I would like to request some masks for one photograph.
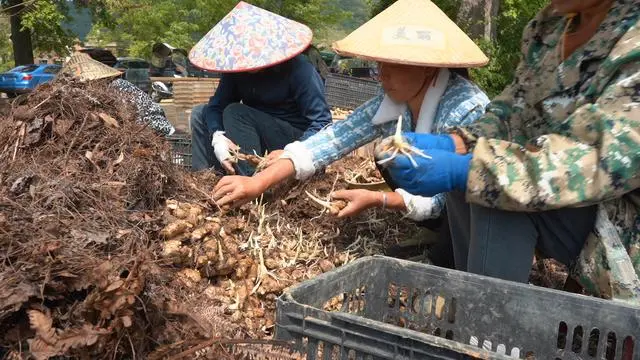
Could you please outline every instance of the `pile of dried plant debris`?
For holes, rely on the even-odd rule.
[[[283,289],[364,255],[380,253],[384,242],[395,242],[416,229],[403,220],[383,213],[370,213],[364,217],[343,221],[325,215],[309,205],[305,191],[326,195],[336,184],[336,168],[292,189],[229,212],[219,210],[208,195],[217,179],[214,174],[187,174],[171,163],[169,145],[149,128],[135,122],[133,108],[100,84],[86,84],[62,77],[14,103],[9,115],[0,118],[0,244],[3,249],[0,276],[0,358],[14,359],[64,357],[88,359],[239,358],[298,359],[285,345],[272,340],[275,300]]]
[[[383,183],[384,180],[377,167],[373,159],[369,158],[364,160],[354,168],[346,170],[345,175],[345,180],[350,183],[355,184],[372,184]]]
[[[337,107],[333,107],[330,111],[333,119],[336,120],[343,120],[347,117],[353,113],[353,110],[350,110]]]

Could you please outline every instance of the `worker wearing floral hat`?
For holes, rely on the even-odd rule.
[[[640,305],[640,3],[636,0],[553,0],[525,29],[523,40],[523,59],[517,69],[514,82],[488,106],[486,115],[470,126],[457,127],[450,136],[408,135],[415,140],[414,145],[426,152],[431,158],[417,158],[419,173],[403,155],[392,161],[389,170],[393,179],[406,188],[423,196],[448,191],[447,205],[458,269],[520,282],[526,282],[534,249],[573,267],[573,275],[592,294]],[[439,146],[446,137],[461,145],[454,149]]]
[[[290,142],[307,139],[331,122],[331,114],[325,99],[323,83],[315,68],[302,54],[308,47],[312,38],[312,31],[306,26],[241,1],[237,6],[210,31],[190,52],[189,58],[194,65],[204,69],[223,73],[218,88],[208,104],[193,109],[191,121],[193,156],[192,167],[197,170],[220,166],[230,173],[252,174],[253,168],[243,160],[233,167],[233,151],[239,149],[241,153],[262,155],[266,152],[281,149]]]
[[[383,93],[364,104],[344,120],[336,123],[306,140],[294,142],[286,146],[281,158],[262,172],[250,178],[238,177],[225,177],[219,182],[214,195],[221,204],[240,203],[252,199],[272,186],[290,177],[303,180],[361,146],[394,133],[399,116],[402,116],[402,128],[422,133],[445,132],[454,127],[471,123],[481,116],[489,100],[479,88],[463,75],[466,68],[485,65],[489,60],[482,52],[438,7],[428,0],[400,0],[336,44],[334,48],[339,54],[378,61]],[[444,213],[445,193],[427,197],[417,196],[400,187],[393,192],[376,192],[365,190],[348,190],[334,193],[332,197],[347,200],[349,205],[337,215],[341,217],[354,215],[368,208],[377,207],[402,211],[413,220],[420,221],[439,219]],[[451,140],[445,144],[453,149],[455,145]],[[428,16],[415,16],[415,14],[431,14]]]
[[[86,54],[78,52],[72,55],[64,65],[60,72],[60,76],[66,75],[74,77],[82,81],[102,82],[115,92],[120,98],[131,103],[136,107],[138,115],[136,121],[146,124],[158,133],[162,135],[171,135],[175,132],[175,128],[167,119],[163,110],[158,104],[154,103],[150,96],[130,82],[122,79],[122,73],[118,70],[101,63]]]

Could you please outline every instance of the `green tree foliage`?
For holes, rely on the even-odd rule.
[[[62,26],[65,21],[69,20],[66,15],[68,8],[64,2],[58,3],[47,0],[36,0],[29,8],[22,17],[22,26],[31,30],[31,36],[33,48],[40,51],[48,52],[53,51],[59,54],[67,54],[67,47],[74,41],[74,35]]]
[[[70,45],[72,45],[76,36],[64,25],[74,21],[70,13],[71,5],[90,9],[92,17],[108,23],[109,13],[107,9],[110,2],[115,0],[0,0],[0,6],[10,18],[11,35],[13,42],[13,52],[16,63],[25,64],[33,61],[33,49],[42,52],[55,52],[61,55],[66,54]]]
[[[337,6],[341,9],[347,12],[350,15],[340,24],[342,29],[349,31],[355,30],[358,27],[364,23],[369,19],[369,10],[368,3],[364,0],[339,0]]]
[[[521,57],[521,39],[524,28],[527,24],[547,2],[546,0],[502,0],[497,21],[497,40],[493,43],[478,39],[478,44],[490,59],[489,64],[482,68],[472,70],[471,74],[475,82],[492,98],[499,94],[512,80],[517,65]]]
[[[152,45],[156,42],[166,42],[177,47],[189,48],[195,43],[194,38],[198,35],[206,33],[209,29],[205,24],[220,18],[234,6],[234,0],[181,0],[177,1],[167,0],[142,0],[130,2],[129,6],[112,9],[114,24],[102,23],[95,24],[88,38],[100,44],[116,41],[126,45],[129,55],[136,56],[149,57]]]
[[[460,0],[432,0],[450,19],[455,19],[460,4]],[[397,0],[367,0],[369,4],[370,8],[370,17],[374,17],[395,2]]]
[[[8,16],[4,15],[0,15],[0,72],[8,70],[14,67],[14,63],[13,56],[12,46],[10,38],[10,25]]]
[[[89,37],[93,41],[104,43],[115,41],[126,44],[128,55],[148,58],[151,53],[151,47],[156,42],[165,42],[177,47],[189,49],[237,4],[237,0],[126,0],[122,0],[119,7],[115,5],[112,9],[114,24],[101,23],[94,27]],[[296,0],[252,0],[253,4],[292,19],[306,24],[312,28],[317,36],[326,32],[328,28],[337,25],[346,18],[346,13],[330,2],[333,0],[310,0],[303,2]]]

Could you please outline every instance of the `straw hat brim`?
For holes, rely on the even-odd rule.
[[[189,54],[189,59],[196,67],[207,70],[225,73],[256,71],[282,63],[302,53],[311,43],[313,35],[311,29],[304,25],[244,2],[240,2],[237,6],[207,33],[191,50]]]
[[[332,47],[337,54],[381,62],[420,66],[441,67],[479,67],[487,64],[489,60],[479,47],[451,20],[434,4],[429,0],[399,0],[343,39],[334,43]],[[429,16],[417,15],[419,14],[429,14]]]
[[[62,74],[67,74],[77,78],[83,81],[91,81],[116,77],[121,75],[121,72],[98,61],[93,59],[89,55],[82,53],[75,53],[64,65],[60,72]]]

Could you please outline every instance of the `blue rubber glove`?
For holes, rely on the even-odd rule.
[[[442,150],[450,152],[455,152],[455,144],[452,137],[449,135],[439,135],[420,133],[406,132],[402,134],[406,141],[413,146],[423,151],[428,150],[435,149]]]
[[[466,185],[470,168],[471,154],[463,155],[441,150],[436,149],[432,150],[426,150],[424,153],[432,158],[430,159],[425,158],[417,154],[411,154],[418,166],[415,167],[407,156],[403,155],[397,155],[395,159],[389,162],[387,168],[390,176],[398,187],[412,194],[426,196],[430,197],[440,193],[445,193],[455,190],[466,191]]]

